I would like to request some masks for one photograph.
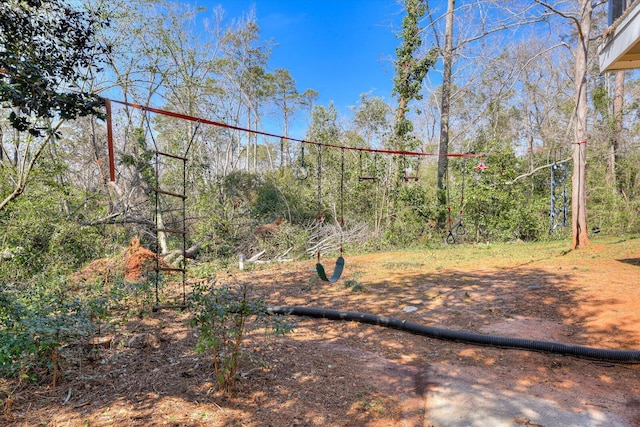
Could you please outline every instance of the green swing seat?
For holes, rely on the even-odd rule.
[[[333,283],[339,280],[344,269],[345,260],[341,255],[337,260],[333,275],[329,278],[326,274],[325,270],[322,264],[318,262],[316,265],[316,270],[318,275],[320,279],[324,281]]]

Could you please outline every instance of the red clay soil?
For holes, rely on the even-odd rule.
[[[142,280],[148,272],[153,271],[157,263],[157,255],[153,252],[141,245],[139,239],[135,238],[131,240],[129,247],[124,252],[124,279],[131,282],[138,282]],[[159,259],[159,267],[166,267],[168,266],[163,259]]]
[[[141,245],[138,238],[133,238],[127,248],[115,259],[99,259],[92,262],[79,271],[70,276],[70,281],[74,283],[80,283],[102,279],[107,284],[113,276],[123,275],[124,279],[131,283],[137,283],[145,279],[149,272],[153,271],[156,267],[157,255],[153,252]],[[159,266],[164,267],[168,267],[168,265],[161,257],[159,261]]]
[[[432,426],[457,425],[433,419],[431,395],[444,387],[443,376],[468,381],[481,388],[484,397],[502,410],[519,395],[546,402],[559,410],[591,417],[589,425],[640,426],[640,365],[611,363],[537,352],[476,346],[421,337],[400,331],[358,323],[298,318],[294,333],[276,338],[256,328],[249,332],[237,393],[229,398],[217,393],[209,356],[195,352],[197,331],[185,326],[190,313],[163,310],[145,317],[114,321],[104,334],[112,338],[108,347],[68,360],[65,377],[55,389],[45,383],[17,389],[10,413],[5,413],[4,425],[21,426]],[[297,305],[373,313],[444,328],[613,349],[640,349],[640,240],[629,239],[596,244],[585,250],[570,252],[558,244],[551,251],[540,245],[526,244],[493,248],[480,246],[471,250],[458,248],[349,256],[342,281],[332,284],[318,281],[311,261],[262,266],[235,275],[254,284],[255,292],[272,305]],[[552,416],[513,404],[507,425],[554,425]]]

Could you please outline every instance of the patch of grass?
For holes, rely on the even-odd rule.
[[[369,393],[367,390],[360,390],[356,392],[356,397],[360,399],[370,394]]]
[[[349,279],[344,281],[343,286],[345,288],[351,288],[351,291],[356,292],[360,292],[364,290],[364,286],[355,280],[354,280]]]
[[[420,262],[406,261],[401,261],[397,262],[383,262],[382,267],[386,269],[401,270],[419,268],[423,267],[424,263]]]
[[[360,411],[370,413],[372,412],[378,415],[383,415],[386,411],[385,406],[381,402],[375,401],[362,401],[358,402],[358,407]]]
[[[560,256],[563,249],[567,249],[569,242],[560,242],[529,242],[520,244],[500,243],[489,245],[463,245],[430,251],[428,262],[423,265],[425,269],[443,270],[465,267],[476,267],[479,260],[488,267],[499,267],[505,262],[512,264],[513,262],[528,263]]]

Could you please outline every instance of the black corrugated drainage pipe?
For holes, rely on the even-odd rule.
[[[539,351],[618,363],[640,363],[640,350],[624,350],[604,349],[535,340],[488,335],[446,329],[421,325],[403,320],[365,313],[343,311],[308,307],[292,306],[274,306],[267,309],[268,313],[275,315],[288,315],[303,316],[333,320],[353,321],[392,328],[436,339],[448,340],[471,344]]]

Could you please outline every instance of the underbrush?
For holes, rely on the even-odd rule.
[[[64,348],[74,342],[91,335],[96,327],[94,321],[104,309],[104,301],[98,298],[91,297],[87,299],[78,293],[70,292],[67,282],[63,279],[49,280],[42,279],[25,284],[13,283],[0,285],[0,368],[0,373],[4,376],[14,377],[36,381],[48,378],[54,388],[64,370]]]

